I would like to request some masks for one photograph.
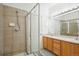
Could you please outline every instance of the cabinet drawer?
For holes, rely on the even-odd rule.
[[[53,46],[55,48],[60,49],[60,44],[58,44],[54,43]]]
[[[59,40],[55,40],[53,41],[54,45],[53,43],[54,48],[60,49],[60,41]]]
[[[53,41],[58,44],[60,44],[60,40],[54,39]]]
[[[53,47],[53,51],[56,55],[60,55],[60,49],[54,48]]]
[[[48,50],[52,52],[53,50],[53,40],[50,38],[48,38]]]

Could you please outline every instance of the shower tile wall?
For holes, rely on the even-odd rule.
[[[1,50],[4,50],[4,55],[13,55],[13,54],[19,53],[19,52],[25,51],[25,16],[27,13],[26,11],[20,10],[21,9],[13,8],[13,7],[9,7],[9,6],[2,6],[3,7],[4,16],[3,17],[4,19],[3,20],[4,20],[4,23],[2,23],[0,18],[0,22],[1,22],[0,24],[1,24],[1,23],[4,24],[4,27],[2,26],[2,28],[4,28],[4,35],[3,36],[4,36],[4,39],[2,39],[2,40],[4,40],[4,41],[2,41],[2,43],[4,44],[4,47],[2,46],[2,48],[4,48],[4,49],[2,49],[0,48],[0,52]],[[20,26],[20,31],[18,31],[16,32],[15,29],[17,27],[17,16],[16,16],[16,11],[18,11],[18,19],[20,20],[18,21]],[[16,26],[15,27],[11,27],[9,26],[9,23],[15,23]],[[0,37],[0,45],[1,45],[1,37]],[[1,25],[0,25],[0,28],[1,28]],[[1,32],[0,33],[3,32],[0,30]],[[0,8],[0,10],[2,9]],[[1,11],[0,11],[1,12]],[[0,14],[1,14],[1,13]],[[1,17],[0,17],[1,18]],[[3,33],[2,33],[3,34]],[[1,35],[0,35],[1,36]],[[0,53],[1,53],[1,52]]]
[[[0,7],[0,55],[3,55],[3,8],[1,4]]]

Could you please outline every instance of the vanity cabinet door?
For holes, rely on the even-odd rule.
[[[53,50],[53,40],[50,38],[48,38],[48,50],[52,52]]]
[[[53,42],[53,51],[56,55],[60,55],[60,40],[54,39]]]
[[[48,38],[47,37],[43,37],[43,48],[48,49]]]
[[[72,56],[73,54],[73,44],[68,42],[62,41],[61,44],[61,55],[64,56]]]
[[[79,56],[79,45],[77,44],[72,45],[74,46],[73,51],[73,55],[75,56]]]

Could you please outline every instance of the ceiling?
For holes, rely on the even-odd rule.
[[[54,16],[52,15],[56,15],[62,12],[73,8],[77,6],[79,6],[79,3],[40,3],[40,11],[42,12],[39,12],[43,15],[49,15],[47,14]],[[29,12],[33,7],[36,3],[4,3],[2,4],[6,5],[18,8],[24,10],[28,11]]]
[[[45,16],[43,15],[48,16],[49,15],[49,11],[50,7],[54,6],[56,3],[40,3],[40,12],[41,16]]]
[[[36,3],[4,3],[2,4],[6,5],[18,8],[24,10],[28,11],[29,12],[33,7]]]
[[[18,8],[24,10],[25,10],[29,12],[33,7],[36,3],[4,3],[2,4],[6,5]],[[43,15],[48,16],[49,10],[50,7],[56,4],[54,3],[40,3],[40,14]]]
[[[54,15],[56,15],[62,12],[69,10],[78,6],[79,6],[79,3],[58,3],[54,5],[50,8],[49,12],[50,11],[49,13],[53,16]]]

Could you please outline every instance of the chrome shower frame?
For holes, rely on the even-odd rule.
[[[29,54],[27,50],[27,37],[26,36],[27,36],[26,32],[27,34],[26,29],[27,31],[26,26],[26,19],[28,16],[29,14],[30,16],[30,53],[32,53],[32,50],[31,46],[32,48],[31,43],[31,13],[38,5],[38,51],[40,54],[40,4],[38,3],[37,2],[35,6],[34,4],[34,6],[30,11],[25,17],[25,42],[26,53]]]

